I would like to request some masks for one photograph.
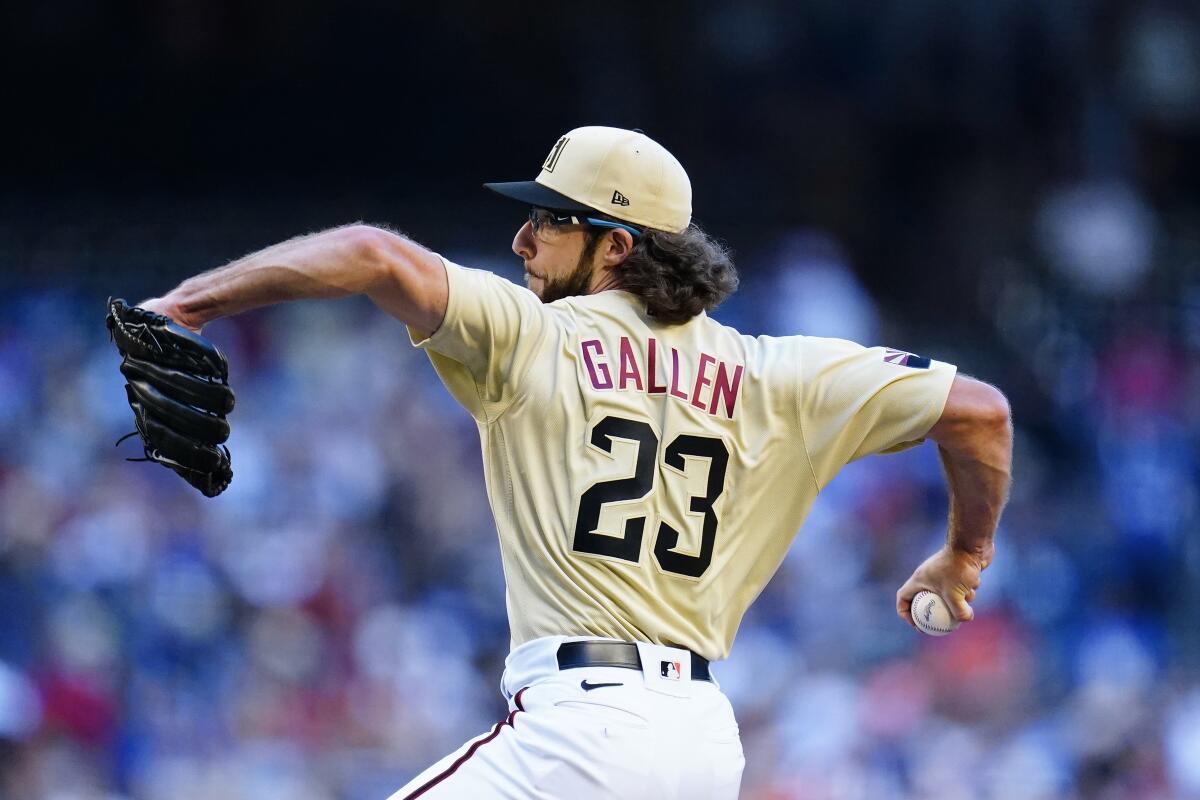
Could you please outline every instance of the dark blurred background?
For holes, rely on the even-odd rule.
[[[559,135],[586,123],[641,128],[672,150],[692,175],[695,219],[734,248],[744,286],[715,316],[749,333],[839,336],[918,351],[997,384],[1011,397],[1017,428],[1016,484],[972,624],[939,641],[921,637],[894,618],[893,591],[944,536],[945,497],[933,448],[855,463],[825,491],[779,574],[748,615],[729,661],[715,670],[743,722],[746,798],[1200,798],[1200,547],[1197,543],[1200,353],[1200,9],[1195,2],[977,0],[903,3],[781,2],[631,4],[88,2],[54,0],[3,7],[0,154],[0,282],[10,298],[0,322],[0,798],[383,799],[423,767],[489,726],[504,710],[495,688],[507,646],[502,579],[471,418],[454,406],[399,324],[359,300],[285,306],[211,324],[206,330],[228,352],[239,405],[232,417],[235,481],[227,494],[208,502],[165,470],[121,462],[137,445],[111,443],[133,427],[101,316],[105,297],[158,295],[190,275],[292,235],[357,220],[389,223],[458,262],[520,274],[508,246],[522,213],[479,188],[484,180],[531,179]]]

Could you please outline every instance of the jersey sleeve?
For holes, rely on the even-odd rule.
[[[799,411],[803,440],[819,486],[823,488],[846,463],[873,453],[894,452],[919,444],[941,415],[956,372],[956,366],[884,347],[867,348],[847,340],[801,336]]]
[[[426,350],[437,372],[453,396],[480,421],[494,420],[515,398],[522,380],[548,339],[553,327],[552,316],[534,293],[488,271],[462,267],[443,258],[448,278],[448,298],[445,318],[436,332],[426,338],[410,327],[409,334],[414,346]]]

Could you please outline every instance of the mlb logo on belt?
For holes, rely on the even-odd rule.
[[[686,649],[642,642],[637,643],[645,687],[649,690],[676,697],[690,697],[692,692],[691,679],[691,656]]]

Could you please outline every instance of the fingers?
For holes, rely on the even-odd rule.
[[[962,598],[955,597],[949,604],[950,610],[959,622],[968,622],[973,620],[974,614],[972,607]]]
[[[167,317],[185,329],[199,335],[202,333],[202,326],[195,326],[191,321],[184,318],[179,309],[163,297],[154,297],[142,301],[135,307]]]
[[[977,565],[973,564],[968,568],[962,571],[961,582],[948,597],[950,609],[956,618],[961,622],[971,621],[974,617],[974,613],[970,604],[975,598],[976,592],[981,585],[981,568]]]
[[[911,578],[897,591],[896,600],[896,610],[899,617],[904,620],[911,626],[916,627],[911,614],[912,601],[915,596],[923,588],[915,584]]]
[[[959,623],[973,620],[974,614],[970,601],[975,597],[975,590],[963,583],[961,583],[942,593],[942,597],[946,601],[951,613]]]
[[[972,593],[980,587],[981,583],[981,575],[980,570],[976,569],[968,571],[964,578],[964,583],[966,586]]]

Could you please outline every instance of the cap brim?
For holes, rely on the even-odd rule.
[[[528,205],[554,210],[597,213],[595,209],[572,199],[535,181],[517,181],[515,182],[502,182],[484,183],[484,187],[501,195]]]

